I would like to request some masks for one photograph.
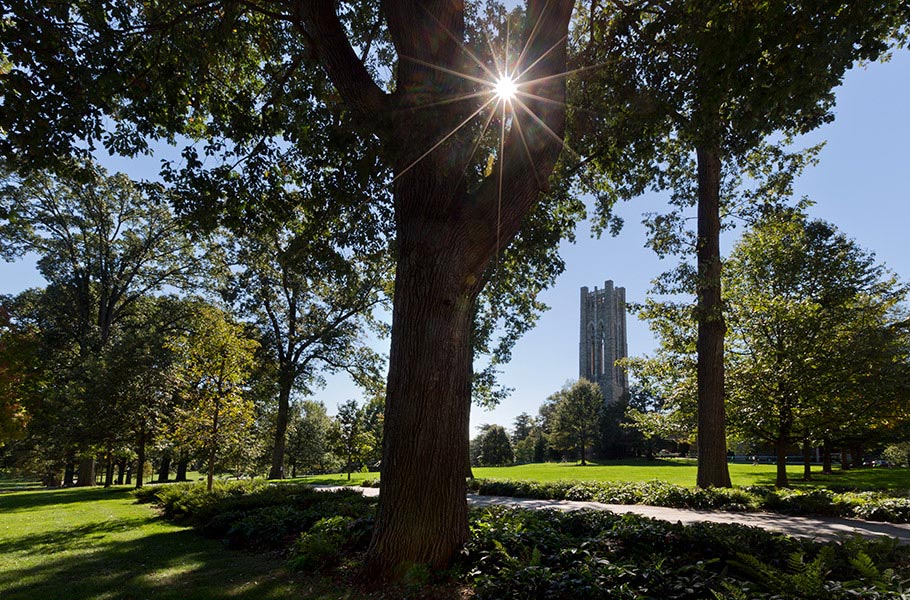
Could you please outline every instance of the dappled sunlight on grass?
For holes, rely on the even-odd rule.
[[[104,598],[209,599],[231,597],[245,599],[300,597],[293,580],[280,567],[281,559],[226,551],[220,542],[205,539],[192,530],[160,520],[148,505],[135,504],[127,490],[106,490],[96,488],[23,493],[0,498],[0,598],[38,600],[62,598],[69,600],[95,600]]]

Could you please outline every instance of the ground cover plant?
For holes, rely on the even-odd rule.
[[[842,543],[819,544],[743,526],[707,524],[685,526],[629,515],[595,511],[532,511],[499,508],[470,511],[471,537],[454,568],[434,576],[417,564],[403,574],[404,583],[392,591],[380,591],[388,597],[436,597],[463,592],[461,585],[470,585],[476,598],[731,598],[896,598],[910,576],[910,549],[888,541],[847,540]],[[261,482],[221,484],[211,493],[198,486],[168,486],[141,493],[144,499],[157,502],[166,516],[195,524],[204,534],[222,537],[236,547],[233,535],[242,530],[246,548],[283,549],[290,569],[303,573],[331,573],[342,581],[351,581],[370,538],[375,502],[351,491],[317,492],[297,484],[267,485]],[[308,515],[307,522],[264,517],[279,507]],[[283,533],[276,529],[278,522],[287,527]],[[266,539],[283,542],[261,544]]]

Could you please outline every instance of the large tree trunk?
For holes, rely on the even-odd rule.
[[[162,456],[159,468],[157,482],[160,483],[166,483],[169,478],[170,467],[172,460],[170,451],[165,451]]]
[[[475,301],[492,260],[511,242],[548,180],[558,158],[565,129],[565,82],[567,30],[574,4],[572,0],[528,0],[526,35],[534,31],[523,55],[523,67],[533,66],[522,79],[536,82],[528,91],[544,99],[525,97],[521,100],[536,117],[515,109],[511,130],[503,137],[493,172],[472,192],[465,174],[474,146],[471,127],[455,131],[471,114],[474,83],[451,72],[473,73],[477,69],[458,41],[464,37],[464,3],[426,0],[418,4],[383,2],[383,10],[395,48],[403,58],[397,66],[394,95],[387,95],[375,84],[348,44],[332,1],[312,0],[301,4],[301,14],[309,35],[341,98],[382,138],[387,161],[394,167],[397,262],[382,461],[382,490],[374,533],[366,559],[368,572],[387,577],[401,576],[412,565],[448,566],[467,536],[466,484],[472,363],[471,335]],[[456,95],[464,95],[469,102],[449,103]]]
[[[720,213],[720,181],[721,163],[718,149],[698,147],[697,152],[698,175],[697,308],[698,331],[697,348],[697,380],[698,430],[697,434],[698,456],[697,485],[701,487],[731,487],[731,482],[727,463],[726,442],[724,384],[724,338],[726,330],[721,295]]]
[[[70,487],[74,486],[75,480],[75,464],[72,459],[68,459],[68,461],[65,466],[63,480],[62,485],[65,487]]]
[[[283,479],[285,475],[285,464],[286,438],[289,415],[289,401],[294,379],[292,367],[283,367],[282,372],[279,376],[279,395],[278,410],[276,418],[276,427],[270,471],[268,477],[270,479]]]
[[[79,459],[78,470],[78,479],[76,483],[77,487],[93,486],[95,482],[95,461],[93,457]]]
[[[416,564],[446,567],[467,537],[466,473],[467,439],[464,434],[469,418],[472,350],[470,344],[475,293],[466,282],[460,259],[463,248],[425,238],[424,234],[437,227],[405,227],[399,242],[401,249],[397,268],[383,445],[382,486],[378,518],[369,553],[375,570],[396,578],[398,567]]]
[[[176,468],[175,482],[183,482],[187,481],[187,470],[189,461],[189,457],[187,453],[183,451],[181,451],[178,456],[177,469]]]

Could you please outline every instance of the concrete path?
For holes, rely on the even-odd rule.
[[[859,535],[867,538],[892,537],[905,544],[910,543],[910,524],[895,524],[843,518],[803,517],[761,512],[747,513],[682,509],[642,505],[621,505],[582,501],[543,500],[468,494],[468,502],[474,506],[492,506],[497,505],[531,509],[553,509],[567,511],[586,509],[603,510],[619,513],[630,513],[671,522],[689,524],[698,522],[731,523],[758,527],[787,534],[792,536],[824,541]],[[379,496],[379,488],[350,487],[368,496]],[[344,489],[340,486],[313,486],[326,490]]]

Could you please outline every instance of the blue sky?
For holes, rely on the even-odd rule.
[[[807,196],[816,202],[809,214],[832,222],[866,249],[872,251],[903,280],[910,280],[910,255],[907,251],[910,234],[910,103],[910,52],[900,52],[889,63],[874,63],[851,71],[837,92],[836,120],[799,142],[804,146],[827,140],[818,165],[807,170],[796,185],[796,197]],[[618,212],[625,220],[625,227],[616,238],[591,239],[586,223],[579,231],[577,243],[560,247],[568,268],[553,287],[541,297],[552,309],[542,316],[537,327],[516,344],[512,362],[506,366],[500,380],[515,391],[495,410],[472,409],[472,427],[484,423],[498,423],[508,427],[520,412],[535,414],[539,405],[547,396],[578,376],[578,320],[580,286],[600,287],[608,278],[626,289],[627,301],[642,302],[653,278],[674,263],[673,259],[661,263],[652,252],[644,247],[645,233],[640,223],[642,212],[661,210],[663,198],[652,194],[618,206]],[[0,293],[9,294],[43,284],[32,259],[14,263],[0,263]],[[316,395],[333,412],[343,400],[360,397],[360,391],[343,375],[329,378],[327,387]],[[630,315],[628,323],[629,352],[632,356],[651,352],[656,344],[647,327]],[[134,177],[153,176],[159,164],[155,157],[146,157],[139,163],[109,160],[107,168],[125,170]],[[726,254],[735,240],[735,232],[724,239],[722,250]]]

